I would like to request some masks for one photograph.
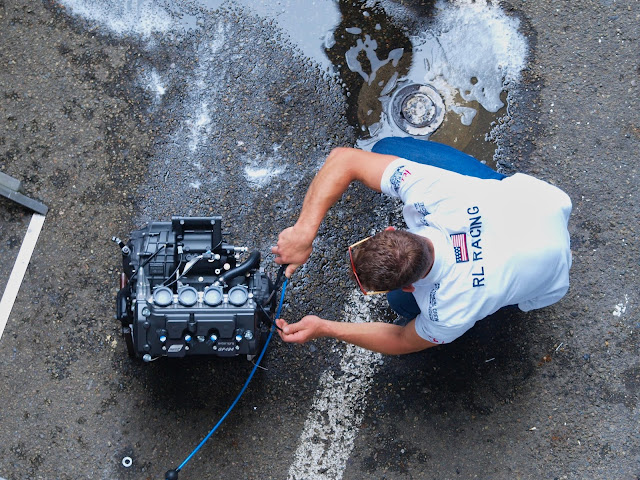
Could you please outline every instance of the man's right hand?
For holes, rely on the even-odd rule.
[[[313,238],[309,239],[309,235],[305,235],[298,227],[294,226],[282,231],[279,235],[277,245],[271,248],[271,252],[276,255],[275,262],[280,265],[289,264],[285,271],[285,275],[288,279],[299,266],[303,264],[309,259],[312,249]]]
[[[298,322],[290,324],[282,319],[276,319],[276,324],[280,329],[278,332],[282,340],[289,343],[295,343],[302,344],[319,337],[323,336],[322,327],[327,321],[314,315],[307,315]]]
[[[321,223],[329,208],[336,203],[347,189],[352,181],[357,180],[375,191],[380,192],[381,179],[385,169],[396,157],[389,155],[384,155],[351,148],[334,148],[310,185],[305,197],[300,215],[295,225],[284,230],[279,234],[277,245],[270,250],[276,255],[275,262],[280,265],[289,264],[284,274],[289,278],[299,266],[307,261],[312,251],[312,244]]]

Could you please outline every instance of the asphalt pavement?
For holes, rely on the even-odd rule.
[[[332,148],[362,142],[362,130],[354,123],[352,91],[307,49],[277,21],[279,17],[307,18],[286,0],[277,4],[281,11],[252,10],[249,4],[221,2],[111,2],[0,0],[0,170],[23,182],[25,193],[50,208],[0,343],[0,477],[7,479],[160,479],[188,456],[234,400],[253,366],[246,358],[161,360],[148,364],[128,358],[114,315],[121,256],[111,236],[124,237],[147,222],[175,215],[222,215],[229,242],[259,250],[268,275],[277,272],[269,249],[280,231],[295,220],[309,182]],[[180,479],[640,479],[639,240],[638,152],[640,148],[640,2],[611,0],[563,2],[515,0],[495,7],[517,22],[528,52],[520,79],[508,89],[509,114],[474,139],[504,173],[527,172],[563,188],[572,199],[571,235],[573,258],[570,293],[554,306],[526,313],[512,311],[489,317],[452,344],[405,356],[377,356],[328,339],[297,347],[274,340],[244,397],[216,433],[180,473]],[[324,221],[311,260],[292,277],[282,316],[293,321],[308,312],[343,321],[394,321],[384,301],[364,301],[347,277],[346,246],[389,223],[402,225],[398,203],[353,185]],[[30,211],[0,198],[0,287],[5,287],[29,223]],[[415,35],[433,23],[433,2],[403,0],[377,3],[401,37]],[[313,27],[328,19],[309,13],[308,36],[317,38]],[[314,4],[324,15],[346,2]],[[368,16],[374,3],[348,2]]]

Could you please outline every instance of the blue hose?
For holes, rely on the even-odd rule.
[[[280,299],[276,314],[267,339],[263,348],[249,376],[241,390],[231,405],[221,418],[208,434],[204,438],[200,443],[175,470],[170,470],[166,473],[165,478],[167,480],[177,480],[179,471],[183,468],[200,449],[209,439],[218,428],[233,409],[244,393],[256,371],[266,351],[275,330],[275,319],[280,318],[280,315],[283,303],[288,280],[285,278],[282,288]]]

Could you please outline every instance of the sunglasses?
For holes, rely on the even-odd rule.
[[[356,247],[362,244],[373,237],[370,236],[366,238],[355,243],[348,247],[348,251],[350,259],[352,270],[358,285],[363,294],[366,295],[384,294],[389,292],[389,290],[379,291],[369,291],[365,290],[360,281],[356,271],[352,253],[352,250]]]

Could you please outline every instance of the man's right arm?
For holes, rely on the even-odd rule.
[[[276,256],[276,264],[289,264],[285,276],[290,277],[297,267],[307,261],[311,253],[313,241],[317,233],[322,220],[328,211],[341,197],[352,181],[359,181],[368,187],[379,192],[382,176],[386,168],[396,157],[350,148],[335,148],[331,153],[313,180],[305,197],[300,215],[295,225],[284,230],[280,233],[277,244],[271,250]]]

